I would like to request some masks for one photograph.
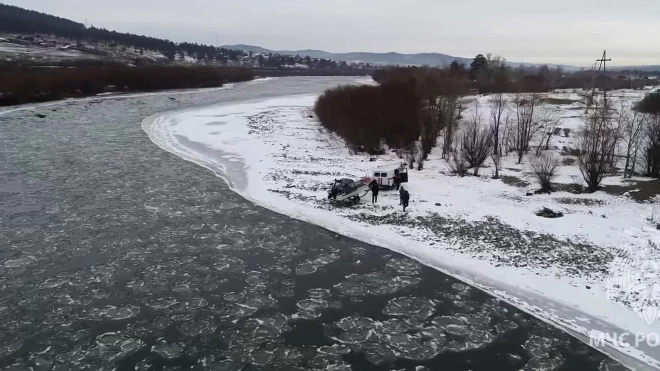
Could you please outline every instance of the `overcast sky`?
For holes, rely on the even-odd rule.
[[[511,61],[537,63],[561,63],[589,67],[605,48],[615,65],[660,64],[660,0],[451,0],[233,0],[0,0],[5,3],[53,14],[99,27],[169,39],[177,42],[186,41],[210,44],[252,44],[275,50],[318,49],[334,52],[358,51],[415,53],[420,52],[436,52],[463,57],[472,57],[478,53],[502,55]]]

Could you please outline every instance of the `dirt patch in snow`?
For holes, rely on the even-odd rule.
[[[528,182],[517,177],[513,176],[501,176],[502,182],[508,185],[509,185],[521,188],[526,188],[532,185]]]
[[[559,198],[555,198],[554,200],[562,204],[573,205],[596,206],[601,206],[605,204],[605,202],[601,200],[596,199],[582,198],[563,197]]]
[[[472,222],[444,217],[438,214],[431,214],[424,216],[411,217],[406,213],[396,212],[385,215],[361,214],[348,216],[349,219],[376,225],[384,224],[412,228],[426,233],[401,233],[413,239],[424,242],[434,238],[439,242],[452,241],[450,247],[480,259],[489,259],[497,266],[502,265],[518,267],[532,267],[544,269],[560,268],[561,274],[573,277],[593,278],[605,276],[608,271],[607,267],[615,255],[605,248],[558,239],[552,236],[519,230],[501,222],[494,218],[488,218],[484,221]]]
[[[543,100],[542,98],[542,103],[556,105],[570,105],[576,103],[580,103],[580,100],[569,99],[561,98],[544,98]]]
[[[660,180],[653,180],[649,181],[642,181],[638,182],[632,181],[625,181],[627,185],[607,185],[603,187],[603,191],[610,194],[619,196],[626,195],[630,196],[634,200],[641,202],[651,201],[660,194]]]

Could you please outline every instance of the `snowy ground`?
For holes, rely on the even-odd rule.
[[[603,192],[587,195],[559,192],[548,195],[524,196],[535,187],[527,176],[528,162],[517,165],[512,155],[504,160],[502,173],[509,181],[491,179],[493,168],[481,169],[482,177],[452,177],[438,153],[431,153],[423,171],[410,171],[410,182],[404,186],[411,192],[411,208],[405,213],[400,210],[397,192],[381,191],[377,205],[366,202],[354,207],[334,207],[325,200],[327,187],[334,178],[364,176],[378,165],[401,161],[393,154],[381,156],[373,163],[368,156],[350,155],[341,138],[324,130],[312,116],[311,108],[316,97],[307,95],[232,105],[192,109],[151,116],[143,121],[143,127],[153,141],[165,149],[211,170],[224,179],[236,192],[257,203],[284,214],[320,225],[337,232],[402,253],[484,289],[545,320],[585,336],[629,333],[653,337],[659,332],[660,286],[658,282],[660,232],[646,220],[654,212],[651,204],[638,202],[629,197],[635,190],[618,195]],[[563,133],[552,138],[550,145],[559,157],[564,147],[570,147],[572,135],[580,124],[580,103],[554,106],[565,117],[560,127],[572,129],[567,138]],[[654,341],[628,345],[610,341],[612,347],[653,367],[660,367],[660,349]],[[576,183],[579,172],[576,166],[562,166],[558,183]],[[553,219],[538,217],[533,213],[543,207],[562,211],[565,217]],[[633,186],[637,183],[623,183],[618,175],[606,179],[605,184]],[[488,117],[488,97],[479,97],[481,115]],[[640,92],[616,93],[624,100],[638,99]],[[558,98],[579,99],[575,93],[560,93]]]

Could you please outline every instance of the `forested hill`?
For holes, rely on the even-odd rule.
[[[63,18],[39,12],[0,3],[0,31],[22,33],[41,33],[52,34],[64,37],[75,38],[83,37],[85,33],[86,29],[85,25]]]
[[[176,44],[171,41],[147,36],[116,32],[101,28],[89,27],[88,29],[85,25],[67,19],[0,3],[0,32],[31,34],[38,33],[68,38],[79,41],[104,42],[113,43],[150,50],[158,50],[170,59],[174,59],[177,53],[185,52],[189,55],[196,55],[200,59],[209,58],[237,59],[233,54],[241,54],[241,52],[215,48],[214,46],[201,45],[194,43],[184,43]]]

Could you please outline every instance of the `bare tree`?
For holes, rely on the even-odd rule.
[[[494,154],[502,154],[500,141],[501,135],[502,126],[505,119],[504,115],[508,107],[508,103],[503,92],[499,92],[494,94],[490,102],[490,125],[492,133],[493,138],[494,150],[493,149]]]
[[[632,176],[634,172],[635,160],[631,161],[631,157],[636,158],[640,145],[642,134],[641,136],[646,120],[646,116],[636,111],[633,111],[629,105],[622,105],[620,109],[623,116],[623,134],[626,146],[626,160],[624,168],[624,178]]]
[[[643,133],[642,155],[642,159],[646,168],[646,176],[656,177],[656,178],[660,176],[660,115],[651,115],[647,121],[646,127]]]
[[[423,165],[427,155],[424,151],[423,149],[423,145],[421,141],[416,141],[414,144],[415,150],[414,155],[415,153],[415,160],[417,164],[417,170],[421,170],[423,169]]]
[[[414,169],[415,160],[417,157],[417,149],[414,143],[406,147],[404,153],[405,161],[410,169]]]
[[[454,141],[458,118],[463,110],[463,102],[461,96],[454,94],[446,94],[439,97],[438,102],[438,111],[440,126],[444,131],[443,138],[443,148],[442,157],[445,158],[445,156],[451,152],[454,145]]]
[[[514,100],[513,105],[514,121],[512,129],[513,147],[516,151],[518,159],[518,164],[520,164],[525,153],[529,151],[530,142],[533,138],[543,126],[543,122],[540,121],[538,117],[539,105],[542,103],[538,94],[528,94],[530,95],[517,94]]]
[[[491,154],[491,159],[495,168],[495,173],[493,177],[495,179],[499,179],[499,172],[501,168],[501,155],[494,153]]]
[[[511,152],[512,148],[513,138],[512,139],[511,121],[508,112],[504,120],[504,125],[501,134],[500,138],[502,143],[501,148],[503,151],[500,152],[500,155],[506,156]]]
[[[460,152],[463,158],[474,170],[474,176],[478,175],[479,168],[484,164],[490,153],[493,145],[492,132],[487,128],[482,127],[478,103],[476,103],[474,111],[470,120],[465,127],[461,137],[461,141]]]
[[[610,120],[610,111],[609,106],[605,107],[601,104],[595,103],[590,110],[586,111],[585,122],[583,126],[576,136],[576,148],[578,152],[578,164],[581,172],[590,192],[596,191],[599,187],[602,180],[612,167],[612,159],[615,155],[615,151],[620,134],[620,129],[614,121]]]
[[[550,140],[554,134],[555,131],[561,122],[562,116],[558,111],[548,107],[545,107],[538,110],[538,116],[537,120],[543,125],[543,131],[542,129],[543,136],[537,148],[536,156],[539,156],[542,148],[548,151]]]
[[[554,92],[559,86],[563,75],[564,75],[564,70],[560,67],[556,67],[555,69],[551,69],[549,72],[548,77],[549,88]]]
[[[530,166],[532,170],[534,178],[535,178],[541,187],[540,192],[552,192],[552,181],[556,176],[556,170],[559,166],[559,162],[554,156],[546,154],[540,155],[542,156],[535,157],[530,160]]]
[[[417,81],[416,90],[421,102],[421,112],[420,116],[421,124],[421,133],[420,138],[425,159],[431,151],[436,145],[437,139],[444,123],[440,121],[439,107],[439,98],[444,83],[439,75],[428,69],[425,73],[420,73],[420,77]]]

